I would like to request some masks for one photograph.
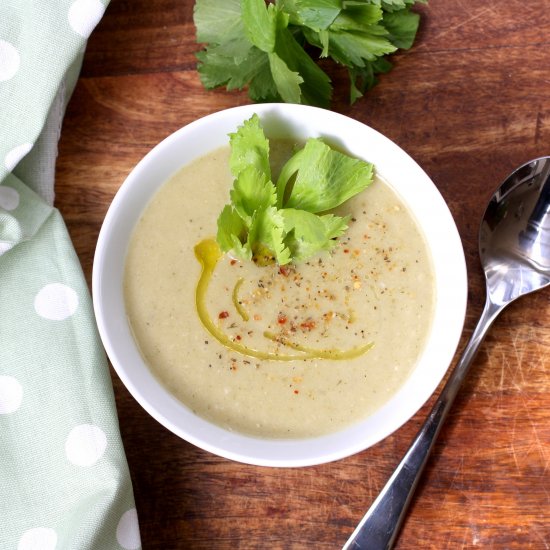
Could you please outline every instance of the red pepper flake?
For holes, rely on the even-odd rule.
[[[342,251],[347,254],[349,253],[349,248],[348,250],[347,248]]]
[[[282,314],[279,314],[278,317],[277,322],[282,325],[286,324],[287,320],[287,319],[286,315]]]
[[[226,311],[221,311],[218,316],[220,320],[221,319],[226,319],[229,315],[230,314]]]
[[[241,340],[241,336],[240,335],[236,335],[235,338],[235,339],[239,341]]]
[[[290,271],[286,266],[280,266],[279,269],[279,273],[284,276],[286,277],[289,275]]]
[[[302,330],[307,330],[309,331],[315,328],[316,324],[315,321],[311,320],[310,320],[300,323],[300,328],[304,329]]]
[[[230,265],[235,265],[237,262],[237,260],[233,259],[230,261]]]
[[[299,390],[295,389],[293,393],[295,394],[299,394]]]

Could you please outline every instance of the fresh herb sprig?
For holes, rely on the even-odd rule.
[[[196,0],[194,12],[197,40],[206,46],[197,55],[199,61],[198,69],[203,85],[209,89],[225,86],[228,90],[248,88],[250,98],[256,102],[279,101],[329,107],[332,90],[331,80],[311,56],[331,59],[347,68],[350,80],[350,102],[354,102],[376,83],[376,75],[388,72],[392,66],[386,57],[400,49],[409,49],[413,44],[419,24],[419,15],[411,11],[411,6],[427,0],[277,0],[267,3],[263,0]]]
[[[294,153],[282,168],[275,184],[272,179],[269,157],[269,142],[265,136],[258,116],[254,115],[238,128],[237,132],[230,134],[230,170],[235,179],[230,194],[230,203],[225,206],[218,219],[217,241],[221,250],[243,260],[252,260],[261,265],[276,263],[280,265],[306,260],[320,251],[332,249],[336,243],[335,239],[345,232],[349,218],[327,213],[363,190],[371,184],[373,177],[373,165],[360,159],[353,158],[333,149],[321,140],[312,138],[308,140],[303,148]]]

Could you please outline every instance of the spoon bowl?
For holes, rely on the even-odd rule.
[[[481,224],[479,240],[480,258],[484,269],[487,282],[487,291],[492,302],[504,305],[527,293],[540,289],[550,283],[550,157],[541,157],[525,164],[512,173],[499,188],[490,201]]]
[[[535,159],[517,168],[499,187],[488,204],[480,227],[479,238],[479,253],[486,280],[486,303],[477,326],[429,415],[400,463],[375,501],[344,546],[343,550],[385,550],[393,547],[410,501],[443,423],[484,337],[495,319],[506,306],[523,295],[542,289],[550,284],[550,156]]]

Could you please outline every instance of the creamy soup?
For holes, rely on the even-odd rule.
[[[183,168],[158,190],[137,224],[128,250],[124,283],[125,302],[132,331],[146,363],[162,384],[196,414],[228,429],[265,438],[308,437],[331,433],[363,419],[384,404],[398,389],[414,367],[430,329],[434,299],[433,273],[427,248],[414,219],[391,187],[377,176],[369,188],[340,207],[338,214],[351,214],[350,228],[334,249],[299,265],[258,267],[252,262],[242,262],[225,255],[217,264],[205,296],[207,312],[220,331],[238,345],[285,357],[286,361],[260,359],[239,353],[217,341],[202,325],[195,306],[195,290],[202,271],[193,247],[203,239],[215,237],[217,216],[227,202],[232,180],[228,167],[229,148],[221,148]],[[326,350],[359,350],[365,352],[352,359],[319,358]],[[317,352],[317,358],[301,358],[304,350]]]

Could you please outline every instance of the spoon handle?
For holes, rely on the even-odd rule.
[[[481,317],[459,360],[431,411],[402,460],[345,545],[342,550],[388,550],[392,548],[410,501],[443,423],[483,339],[492,323],[505,306],[493,304],[488,297]]]

